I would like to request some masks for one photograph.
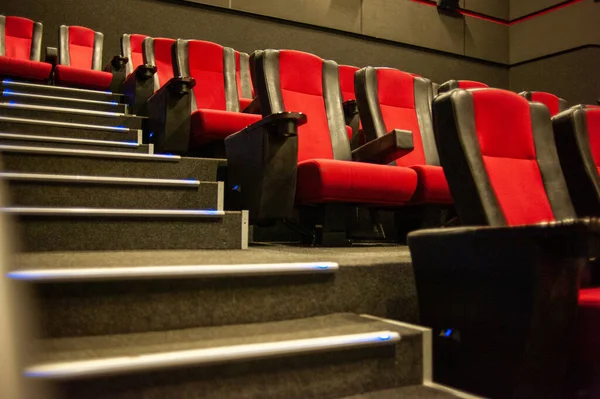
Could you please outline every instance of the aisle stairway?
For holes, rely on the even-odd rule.
[[[46,381],[59,398],[381,398],[417,397],[448,398],[472,396],[437,385],[431,381],[431,331],[385,318],[416,321],[416,298],[409,254],[405,247],[373,247],[336,250],[270,246],[248,248],[248,212],[224,211],[224,185],[216,178],[225,161],[152,153],[152,147],[141,143],[143,118],[129,114],[119,94],[39,86],[4,80],[0,116],[0,175],[10,195],[2,210],[17,221],[20,249],[10,262],[9,283],[29,286],[36,309],[20,314],[38,318],[34,342],[24,342],[32,351],[22,371],[28,382]]]

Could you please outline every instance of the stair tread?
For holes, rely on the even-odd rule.
[[[424,385],[411,385],[396,388],[348,396],[340,399],[399,399],[403,398],[420,399],[440,399],[463,398],[476,398],[475,396],[467,394],[461,392],[456,394],[437,388]]]
[[[115,112],[101,111],[92,110],[81,108],[75,108],[55,106],[37,105],[17,103],[6,103],[0,102],[0,108],[13,109],[18,109],[36,111],[49,112],[68,113],[84,115],[98,116],[110,118],[115,117],[129,119],[135,119],[144,120],[148,117]]]
[[[231,346],[334,336],[388,331],[397,332],[403,337],[421,336],[419,331],[347,313],[330,314],[330,315],[283,321],[193,328],[175,330],[85,337],[40,339],[35,343],[39,346],[38,363],[61,362],[127,356],[137,356],[148,354]]]
[[[410,266],[410,254],[408,247],[399,245],[389,246],[349,247],[342,250],[338,248],[312,248],[307,252],[306,247],[278,245],[250,246],[246,251],[220,249],[216,250],[170,250],[79,252],[23,253],[16,256],[13,270],[79,269],[92,268],[136,267],[145,268],[153,266],[178,265],[221,265],[244,264],[283,263],[304,262],[334,262],[342,266],[359,266],[381,264],[402,263]]]

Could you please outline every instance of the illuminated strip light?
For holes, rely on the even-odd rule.
[[[316,353],[333,350],[344,350],[367,347],[386,346],[397,343],[401,338],[400,333],[393,331],[378,331],[366,333],[353,334],[263,343],[227,346],[127,356],[121,356],[90,360],[50,363],[34,365],[25,369],[24,373],[26,377],[50,380],[60,380],[78,378],[84,378],[178,367],[211,365],[235,361],[288,357],[294,355]]]
[[[176,210],[154,209],[129,209],[107,208],[60,208],[50,207],[46,208],[42,207],[1,207],[0,211],[5,213],[26,216],[63,216],[92,217],[116,217],[120,216],[127,217],[219,217],[226,215],[224,211],[212,210]]]
[[[8,273],[7,277],[15,280],[65,282],[73,281],[108,280],[120,280],[150,278],[176,279],[185,277],[214,278],[234,276],[258,276],[312,274],[327,274],[334,273],[340,268],[337,262],[304,262],[298,263],[243,264],[219,265],[179,265],[157,266],[126,267],[65,268],[17,270]]]

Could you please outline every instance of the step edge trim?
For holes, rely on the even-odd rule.
[[[113,357],[66,362],[44,363],[27,367],[24,371],[25,377],[50,380],[59,380],[154,370],[187,366],[197,366],[219,364],[236,361],[265,359],[320,352],[366,347],[385,346],[395,344],[401,340],[400,334],[394,331],[382,330],[367,333],[351,334],[292,340],[197,349],[193,349],[149,354]]]
[[[78,128],[88,130],[93,130],[117,132],[138,132],[142,130],[120,126],[110,126],[79,123],[59,121],[45,120],[34,119],[1,115],[0,116],[0,122],[13,123],[19,123],[33,125],[52,126],[70,128]]]
[[[85,139],[65,137],[56,136],[30,135],[26,134],[8,133],[0,132],[0,139],[15,140],[23,140],[35,142],[47,142],[71,144],[78,144],[114,147],[139,148],[141,144],[137,141],[135,142],[129,141],[115,141],[105,140]]]
[[[79,268],[28,269],[14,270],[7,273],[7,277],[16,280],[35,282],[70,282],[93,281],[107,281],[137,279],[176,279],[188,277],[201,278],[270,276],[317,274],[333,274],[339,270],[338,262],[319,261],[306,262],[215,265],[182,265],[148,266],[101,267]]]
[[[70,87],[54,85],[44,85],[10,79],[0,79],[0,84],[5,85],[13,86],[30,87],[39,88],[47,90],[56,90],[66,92],[95,94],[101,96],[108,96],[112,97],[114,96],[119,97],[124,95],[108,91],[85,89]]]
[[[159,218],[177,217],[200,218],[219,218],[225,216],[225,211],[215,210],[180,210],[158,209],[141,209],[99,208],[84,208],[74,207],[70,208],[38,207],[0,207],[0,212],[21,216],[52,216],[75,217],[148,217]]]
[[[126,104],[119,103],[115,101],[106,101],[86,99],[78,98],[57,96],[49,95],[19,92],[18,91],[8,90],[5,89],[1,92],[2,96],[10,97],[12,96],[20,98],[30,98],[62,101],[76,103],[99,105],[112,106],[117,107],[121,106],[125,108]]]
[[[166,154],[152,154],[140,153],[118,152],[91,150],[73,149],[53,148],[18,146],[4,145],[0,144],[0,152],[11,152],[30,153],[56,155],[75,156],[86,156],[102,158],[110,158],[133,159],[156,161],[163,161],[178,162],[182,158],[178,155]]]
[[[201,182],[195,179],[169,179],[147,178],[122,177],[100,176],[72,175],[50,174],[13,172],[0,172],[0,179],[5,179],[11,181],[28,181],[51,182],[79,183],[82,184],[115,184],[124,185],[128,184],[133,185],[161,186],[178,187],[187,187],[196,188],[200,187],[201,183],[218,183],[216,182]]]

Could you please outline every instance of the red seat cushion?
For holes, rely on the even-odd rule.
[[[334,201],[378,205],[397,205],[405,203],[410,200],[414,193],[417,183],[417,173],[409,168],[355,162],[324,159],[311,159],[298,162],[296,199],[297,203],[317,203]]]
[[[442,166],[420,165],[417,165],[409,167],[417,173],[418,179],[417,187],[412,202],[443,203],[443,204],[452,203],[452,199],[444,172]]]
[[[239,131],[261,119],[261,115],[240,113],[227,111],[208,109],[198,109],[192,113],[191,120],[191,135],[190,144],[194,145],[198,145],[217,140],[223,140],[228,136]]]
[[[0,75],[5,76],[13,76],[25,79],[38,80],[45,80],[49,79],[52,68],[51,64],[43,62],[40,62],[23,59],[19,59],[10,57],[0,56]]]
[[[551,116],[554,116],[560,112],[560,99],[555,95],[550,93],[540,92],[531,92],[531,101],[535,102],[539,102],[545,105],[549,109]]]
[[[100,90],[105,90],[109,88],[112,80],[112,74],[108,72],[80,68],[63,65],[57,65],[55,69],[55,79],[57,84],[66,86]]]
[[[484,88],[488,88],[490,87],[486,84],[480,82],[468,80],[462,80],[457,82],[460,89],[475,89]]]
[[[240,97],[239,100],[240,106],[240,110],[244,110],[246,107],[252,103],[253,99],[243,98]]]

